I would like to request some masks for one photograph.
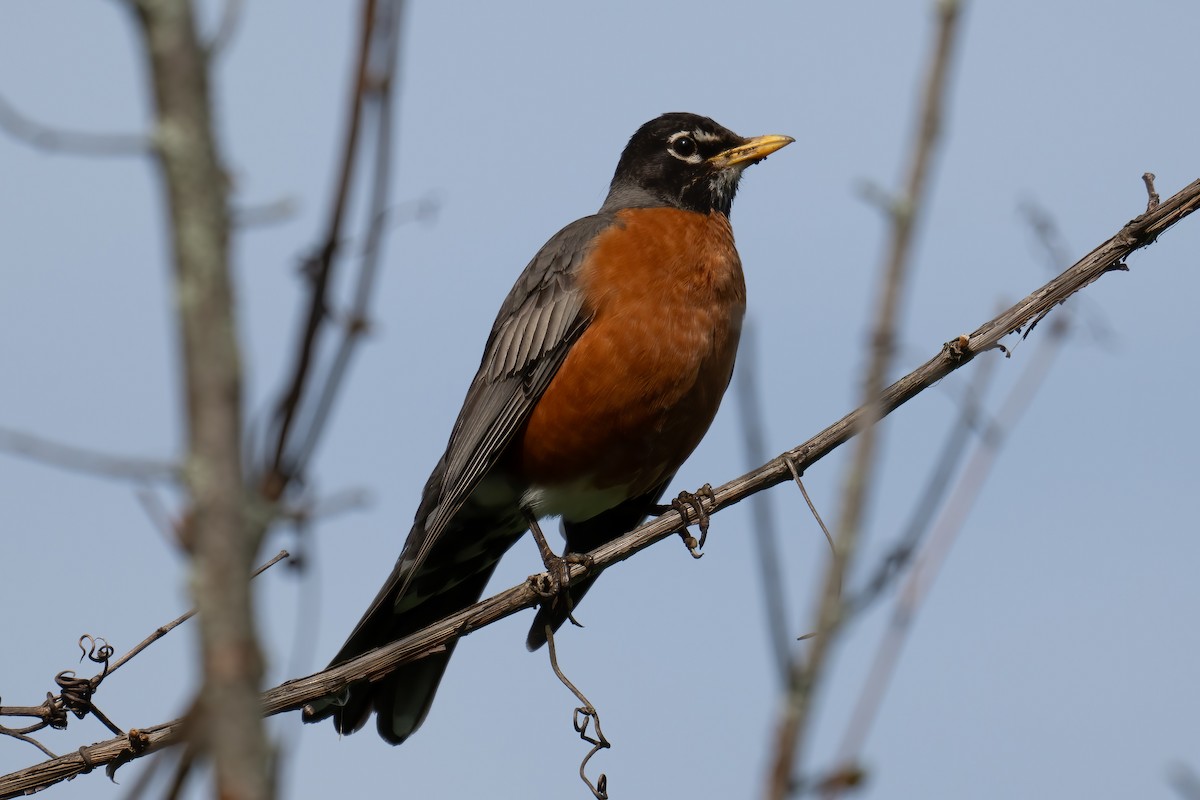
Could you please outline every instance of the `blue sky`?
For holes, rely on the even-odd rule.
[[[312,478],[318,493],[369,489],[370,508],[320,524],[304,542],[308,571],[274,570],[257,583],[272,683],[323,667],[385,577],[407,531],[421,486],[442,449],[500,299],[527,260],[556,229],[600,205],[622,144],[640,123],[666,110],[701,112],[744,134],[787,133],[798,142],[747,174],[732,216],[748,280],[769,446],[776,453],[805,440],[854,406],[885,224],[861,186],[897,184],[931,29],[928,2],[762,3],[747,9],[712,2],[451,4],[413,2],[405,39],[394,198],[436,198],[436,219],[396,226],[388,243],[371,337],[359,354]],[[996,466],[917,622],[865,753],[869,797],[1175,797],[1165,778],[1173,762],[1200,769],[1195,496],[1200,429],[1196,421],[1200,222],[1189,220],[1067,305],[1111,332],[1099,338],[1078,326]],[[896,376],[1052,276],[1019,207],[1032,201],[1052,216],[1072,258],[1084,254],[1145,207],[1142,172],[1155,171],[1164,198],[1200,175],[1193,53],[1200,6],[1171,2],[1017,2],[969,4],[928,216],[920,233]],[[146,161],[47,155],[1,136],[0,425],[106,451],[170,458],[180,455],[179,392],[159,189]],[[559,643],[562,667],[598,706],[613,748],[592,760],[617,798],[755,796],[762,783],[778,699],[763,618],[748,507],[715,516],[705,559],[694,563],[672,539],[607,572]],[[297,213],[283,224],[243,232],[234,245],[251,420],[261,420],[288,358],[300,288],[294,267],[319,234],[337,146],[356,16],[339,3],[252,2],[215,78],[221,136],[238,206],[292,199]],[[78,634],[104,635],[121,652],[188,606],[185,561],[147,520],[130,487],[0,456],[1,694],[6,704],[34,703],[75,660]],[[587,796],[575,773],[585,750],[569,727],[573,699],[524,643],[528,612],[471,636],[460,646],[426,726],[396,750],[368,732],[338,741],[329,726],[302,728],[295,714],[271,722],[285,756],[283,797]],[[148,109],[137,44],[120,3],[8,2],[0,10],[0,93],[29,116],[76,130],[144,131]],[[873,565],[904,524],[970,375],[952,376],[889,419],[862,564]],[[194,630],[179,629],[105,683],[96,701],[122,727],[146,726],[180,714],[193,687]],[[833,664],[811,739],[818,768],[833,754],[889,611],[890,599],[854,623]],[[802,634],[827,552],[796,491],[783,486],[766,495],[781,519],[791,628]],[[724,482],[746,470],[732,394],[705,441],[678,476],[676,490]],[[810,470],[806,485],[828,518],[834,515],[844,459],[840,452]],[[994,408],[1047,337],[1041,328],[995,368]],[[532,542],[522,542],[503,563],[491,588],[506,588],[540,567]],[[119,797],[122,790],[94,774],[54,788],[55,797]],[[44,738],[59,753],[107,736],[91,719]],[[0,739],[0,772],[34,762],[32,747]],[[291,534],[278,534],[265,550],[298,546]],[[119,773],[127,786],[146,761]]]

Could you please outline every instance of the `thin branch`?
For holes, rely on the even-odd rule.
[[[15,729],[0,725],[0,735],[6,736],[12,738],[25,742],[37,748],[47,756],[52,759],[60,757],[49,749],[38,740],[31,736],[24,729]],[[34,730],[40,730],[43,726],[30,726]]]
[[[192,608],[175,619],[158,628],[133,648],[111,664],[107,671],[110,675],[148,647],[172,631],[176,627],[192,618],[196,613],[196,609]],[[251,575],[251,579],[255,578],[276,564],[290,556],[288,550],[280,550],[274,557],[257,568]]]
[[[132,134],[108,134],[66,130],[38,123],[20,113],[4,96],[0,94],[0,128],[16,139],[24,142],[32,147],[52,152],[89,156],[142,156],[152,154],[155,145],[149,136]]]
[[[1046,266],[1047,274],[1056,274],[1070,259],[1070,252],[1054,219],[1050,213],[1033,200],[1026,200],[1019,204],[1018,210],[1026,223],[1030,226]],[[1112,327],[1105,315],[1093,299],[1085,295],[1080,297],[1075,312],[1083,320],[1091,339],[1102,347],[1111,347],[1114,337]]]
[[[359,134],[363,113],[364,100],[371,89],[368,77],[376,13],[376,0],[363,0],[359,49],[339,175],[324,236],[321,244],[304,264],[304,272],[310,281],[310,300],[288,387],[279,401],[272,438],[275,443],[269,469],[263,477],[261,490],[268,499],[276,499],[281,496],[295,469],[287,461],[291,430],[300,409],[316,356],[318,336],[327,318],[329,306],[328,293],[342,236],[342,230],[358,156]]]
[[[1000,340],[1108,273],[1125,269],[1125,258],[1156,240],[1164,231],[1200,208],[1200,182],[1199,178],[1151,212],[1137,217],[1065,272],[991,320],[945,344],[934,357],[887,388],[882,394],[881,411],[885,416],[983,353],[999,348]],[[336,693],[352,681],[383,677],[401,665],[441,650],[451,641],[539,603],[540,599],[528,580],[450,616],[414,634],[322,672],[283,683],[262,695],[262,713],[271,715],[302,708],[306,703]],[[170,744],[184,723],[176,720],[82,748],[85,753],[73,753],[0,777],[0,800],[41,789],[89,770],[88,765],[121,764]],[[714,489],[710,514],[792,478],[787,462],[790,458],[798,470],[806,470],[849,439],[861,427],[868,410],[860,407],[802,444],[763,465]],[[591,552],[591,571],[609,567],[678,532],[681,512],[673,509]],[[588,570],[581,565],[570,566],[569,577],[576,581]],[[138,743],[131,748],[130,737]]]
[[[814,626],[816,633],[804,663],[794,661],[790,686],[779,719],[766,795],[773,800],[782,800],[794,790],[795,763],[803,763],[804,739],[815,693],[843,619],[844,603],[841,591],[855,557],[874,468],[878,421],[884,415],[881,394],[892,361],[901,300],[911,257],[913,237],[924,205],[935,147],[939,137],[953,51],[957,38],[960,4],[957,0],[938,0],[938,32],[922,101],[919,132],[915,140],[903,198],[893,204],[891,238],[874,324],[872,353],[863,388],[863,426],[848,468],[835,541],[836,546],[823,583]]]
[[[46,700],[37,706],[0,706],[0,717],[29,717],[39,721],[23,728],[10,728],[0,724],[0,735],[22,740],[34,745],[53,759],[58,756],[28,734],[48,728],[66,729],[68,721],[67,711],[71,711],[81,718],[90,713],[119,737],[124,734],[90,701],[102,682],[123,665],[196,613],[194,608],[158,629],[115,662],[109,662],[114,650],[107,642],[87,634],[79,638],[79,644],[86,658],[103,666],[102,671],[89,679],[77,678],[71,669],[61,672],[54,678],[60,689],[59,695],[47,693]],[[285,549],[255,570],[251,578],[256,577],[289,556]]]
[[[161,460],[113,455],[94,450],[61,443],[35,435],[0,426],[0,451],[48,465],[72,471],[81,472],[100,477],[141,482],[178,481],[181,475],[179,465]]]
[[[885,693],[899,660],[901,650],[922,603],[963,526],[969,512],[984,486],[1008,433],[1012,431],[1049,374],[1054,358],[1060,353],[1068,326],[1066,317],[1059,316],[1051,327],[1051,335],[1044,341],[1003,404],[987,436],[981,437],[946,506],[923,546],[897,600],[889,625],[877,650],[861,694],[852,713],[838,753],[838,771],[853,769],[880,708]],[[825,797],[837,797],[842,787],[834,785]]]
[[[846,600],[846,614],[861,613],[885,592],[903,572],[910,562],[924,536],[930,528],[934,515],[952,484],[959,465],[969,446],[971,433],[981,433],[982,401],[999,360],[987,359],[976,370],[964,396],[955,422],[948,434],[923,490],[903,531],[861,590]]]
[[[298,204],[295,199],[289,196],[284,196],[273,201],[256,205],[239,207],[231,210],[231,225],[243,229],[264,227],[288,221],[296,215]]]
[[[394,101],[404,3],[400,0],[381,3],[373,32],[375,39],[370,60],[374,62],[369,84],[374,100],[375,125],[374,137],[375,159],[370,173],[373,179],[367,213],[368,229],[349,315],[341,330],[342,335],[328,371],[322,381],[314,409],[305,426],[300,446],[290,460],[289,468],[303,470],[327,426],[328,416],[344,382],[351,358],[361,338],[369,329],[368,311],[382,254],[383,237],[388,228],[388,205],[391,182],[394,117]]]
[[[877,650],[867,679],[850,717],[838,753],[834,775],[858,772],[861,753],[899,660],[901,648],[919,608],[920,596],[916,588],[922,579],[928,587],[939,570],[941,562],[965,520],[965,510],[948,534],[944,522],[958,508],[968,508],[982,487],[989,468],[1009,432],[1048,375],[1051,360],[1063,346],[1075,314],[1059,314],[1051,327],[1050,336],[1026,368],[995,419],[983,424],[982,399],[995,362],[985,362],[970,385],[955,428],[949,436],[938,463],[927,482],[926,490],[906,531],[866,589],[853,601],[856,611],[874,600],[914,555],[926,530],[932,528],[933,534],[917,557],[919,568],[909,574],[908,586],[897,601],[891,622]],[[1051,266],[1057,269],[1066,261],[1066,247],[1050,215],[1031,203],[1024,203],[1023,211]],[[960,456],[966,451],[967,439],[972,429],[980,434],[980,441],[949,502],[939,526],[932,526],[933,515],[948,487]],[[823,797],[836,798],[846,786],[841,781],[821,781]],[[948,542],[939,548],[934,546],[939,533]]]
[[[214,59],[220,54],[226,51],[241,22],[244,9],[244,0],[225,0],[216,31],[205,47],[207,57],[210,61]]]
[[[836,547],[832,536],[803,483],[801,475],[793,460],[785,456],[785,460],[793,479],[802,495],[811,514],[821,530],[832,553],[836,554]]]
[[[752,523],[765,606],[768,635],[781,689],[786,687],[789,673],[791,638],[787,619],[782,562],[778,540],[778,525],[771,498],[764,494],[755,497],[751,504]],[[758,365],[758,344],[755,328],[748,322],[743,330],[736,373],[736,386],[743,441],[749,465],[761,464],[769,457],[762,422],[764,414],[758,386],[761,374]]]

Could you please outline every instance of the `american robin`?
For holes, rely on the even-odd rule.
[[[560,515],[568,554],[583,554],[635,527],[653,510],[673,476],[707,431],[731,378],[745,306],[745,283],[728,216],[742,171],[794,140],[778,134],[745,139],[704,116],[669,112],[641,126],[625,148],[600,211],[569,224],[547,242],[520,275],[500,309],[445,452],[426,483],[411,532],[387,581],[332,663],[337,664],[412,633],[479,600],[501,556],[531,528],[551,569],[556,560],[537,528],[537,518]],[[380,736],[398,745],[422,724],[455,644],[447,649],[406,665],[380,681],[350,685],[341,695],[311,704],[303,710],[306,723],[332,717],[340,734],[357,731],[375,710]],[[540,606],[526,643],[531,651],[546,642],[545,624],[557,630],[596,578],[590,573],[568,589],[565,600]]]

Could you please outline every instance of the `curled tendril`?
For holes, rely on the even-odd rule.
[[[77,718],[82,719],[89,713],[92,707],[91,700],[95,690],[92,680],[87,678],[79,678],[73,670],[65,670],[55,675],[55,682],[60,687],[61,706],[74,714]]]
[[[611,747],[611,743],[605,737],[600,727],[599,713],[586,697],[564,674],[558,664],[553,629],[547,623],[545,630],[551,666],[558,679],[569,689],[582,704],[574,710],[573,727],[582,740],[592,745],[591,749],[583,759],[579,768],[579,776],[597,800],[608,800],[607,777],[605,773],[600,774],[595,784],[587,777],[585,770],[592,757],[601,750]],[[595,732],[594,736],[589,732],[589,727],[594,727]]]
[[[85,657],[92,662],[104,665],[104,672],[107,673],[108,663],[116,650],[103,638],[95,637],[89,634],[85,634],[78,639],[78,644],[83,654],[80,659],[81,663]],[[88,646],[84,645],[85,640]]]

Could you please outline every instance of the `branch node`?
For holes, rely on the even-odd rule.
[[[959,363],[970,354],[970,337],[966,334],[961,334],[944,345],[948,355],[954,363]]]
[[[1155,188],[1155,181],[1156,177],[1154,173],[1148,172],[1143,174],[1142,179],[1145,185],[1148,197],[1147,207],[1146,209],[1147,213],[1157,208],[1161,204],[1161,199]]]
[[[149,747],[151,742],[149,736],[144,730],[131,728],[127,735],[130,748],[136,755],[145,752]]]

